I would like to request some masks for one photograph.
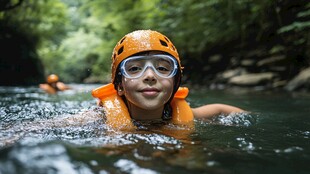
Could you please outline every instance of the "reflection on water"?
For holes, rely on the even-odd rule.
[[[161,126],[142,125],[139,129],[133,132],[116,132],[108,128],[100,117],[102,110],[96,106],[96,101],[90,96],[90,91],[99,85],[72,85],[75,89],[61,92],[57,95],[49,95],[42,92],[36,87],[0,87],[0,174],[43,173],[141,173],[149,174],[158,173],[288,173],[307,173],[310,169],[310,150],[309,146],[310,130],[310,97],[301,95],[295,96],[288,94],[280,93],[258,92],[238,90],[226,91],[192,90],[188,99],[192,106],[197,106],[207,103],[225,103],[242,107],[253,112],[218,117],[211,120],[195,120],[195,130],[168,124]]]

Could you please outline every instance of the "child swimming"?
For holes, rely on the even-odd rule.
[[[182,75],[182,69],[180,57],[174,44],[164,35],[156,31],[150,30],[139,30],[126,34],[116,45],[112,54],[112,70],[111,83],[93,90],[92,95],[96,98],[100,98],[98,103],[104,109],[108,124],[115,128],[133,123],[136,121],[148,121],[161,120],[176,123],[183,123],[190,122],[195,118],[210,118],[222,114],[227,114],[245,112],[244,110],[237,107],[224,104],[210,104],[195,108],[190,108],[185,99],[188,93],[187,88],[180,87]]]

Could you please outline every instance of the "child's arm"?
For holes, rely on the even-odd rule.
[[[192,108],[193,113],[195,118],[209,118],[220,115],[221,114],[227,114],[241,112],[245,112],[245,111],[237,107],[232,106],[224,104],[208,104],[210,105],[205,105],[200,107],[194,108]]]
[[[62,82],[57,82],[57,84],[56,84],[58,89],[61,91],[67,90],[72,88],[71,87],[66,85]]]

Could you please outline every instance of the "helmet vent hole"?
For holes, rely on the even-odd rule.
[[[121,45],[122,43],[126,38],[125,36],[120,42]]]
[[[167,42],[166,42],[162,40],[160,40],[161,45],[168,47],[168,46]]]
[[[167,42],[170,42],[168,38],[164,37]]]
[[[175,46],[172,45],[173,50],[176,50]]]
[[[124,50],[124,46],[122,46],[118,51],[118,55],[120,55],[123,51]]]

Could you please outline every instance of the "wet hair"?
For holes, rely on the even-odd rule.
[[[178,70],[175,76],[174,77],[174,87],[172,95],[168,101],[164,106],[164,109],[162,115],[162,119],[165,120],[171,120],[172,118],[172,108],[170,104],[172,100],[174,95],[177,91],[180,85],[182,77],[181,67],[178,67]],[[116,71],[116,73],[114,81],[114,87],[117,91],[120,86],[122,89],[122,74],[120,70],[120,67],[118,67]],[[125,96],[121,96],[125,103],[127,106],[127,100]]]

